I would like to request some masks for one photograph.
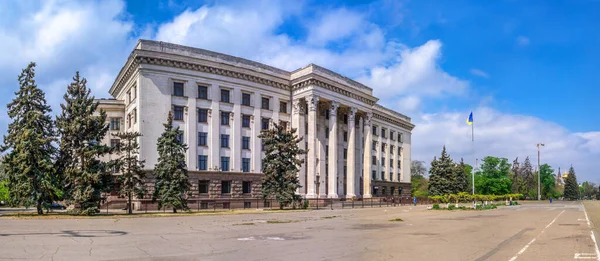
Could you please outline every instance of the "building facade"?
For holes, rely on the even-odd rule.
[[[365,198],[377,196],[410,195],[411,131],[414,127],[409,117],[378,105],[371,88],[314,64],[291,72],[244,59],[205,50],[156,41],[140,40],[118,75],[109,92],[113,99],[100,99],[100,109],[107,111],[110,131],[103,143],[116,145],[119,141],[111,134],[127,131],[138,131],[143,135],[140,139],[140,158],[145,160],[146,170],[151,171],[157,162],[157,140],[163,131],[169,111],[174,114],[174,124],[183,130],[182,140],[189,146],[186,159],[192,185],[192,197],[221,198],[256,197],[261,195],[262,160],[265,154],[258,133],[275,122],[297,129],[303,140],[299,146],[308,150],[299,175],[302,187],[297,193],[307,198]]]

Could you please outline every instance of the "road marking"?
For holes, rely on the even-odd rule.
[[[253,237],[248,237],[246,238],[239,238],[236,240],[241,241],[251,241],[256,239]]]
[[[596,254],[592,253],[575,253],[574,255],[574,259],[595,259],[597,258]]]
[[[591,238],[594,244],[596,255],[596,259],[599,261],[600,261],[600,252],[595,236],[593,229],[592,231],[591,229],[590,234]],[[587,212],[582,202],[582,205],[584,209],[584,211],[588,226],[590,229],[592,228],[588,217]]]
[[[554,223],[558,218],[561,215],[566,211],[564,210],[558,214],[542,231],[519,251],[516,255],[512,257],[509,261],[513,261],[515,260],[528,249],[529,246],[534,243],[539,236],[544,233],[544,231]]]

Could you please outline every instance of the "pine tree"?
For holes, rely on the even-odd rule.
[[[264,168],[263,169],[264,175],[262,181],[262,192],[264,198],[274,198],[280,203],[280,209],[290,204],[300,200],[299,196],[294,193],[301,187],[298,177],[299,168],[304,161],[299,158],[300,155],[306,154],[306,151],[299,148],[298,144],[303,140],[296,135],[296,129],[287,130],[284,125],[273,124],[273,128],[263,130],[259,136],[263,141],[265,148]]]
[[[430,175],[429,189],[429,193],[431,196],[440,195],[450,194],[454,193],[456,187],[454,183],[455,179],[454,177],[456,168],[454,163],[447,153],[444,145],[441,156],[438,160],[434,159],[431,164],[431,167],[429,171]]]
[[[520,169],[520,174],[521,182],[519,186],[519,193],[530,197],[531,198],[536,198],[537,192],[537,183],[529,157],[527,156]]]
[[[579,185],[578,185],[575,173],[574,168],[571,166],[569,170],[569,173],[565,181],[564,193],[564,197],[570,200],[577,200],[579,197]]]
[[[460,164],[456,164],[456,168],[454,178],[455,178],[454,183],[454,190],[453,194],[457,194],[460,192],[468,192],[470,191],[469,186],[469,174],[470,174],[467,169],[467,165],[464,162],[463,158],[461,158]]]
[[[114,135],[120,139],[118,150],[120,155],[115,165],[120,169],[121,174],[118,178],[118,182],[121,186],[120,187],[119,193],[127,197],[128,201],[128,214],[132,214],[132,198],[135,194],[139,198],[143,197],[146,190],[144,186],[144,179],[145,173],[143,170],[145,160],[139,160],[139,145],[137,139],[142,136],[139,132],[125,132]]]
[[[515,194],[521,193],[520,187],[522,183],[520,164],[517,157],[513,162],[511,170],[511,177],[512,185],[511,192]]]
[[[43,214],[43,208],[48,209],[53,200],[56,199],[56,177],[53,162],[56,153],[56,149],[53,144],[55,137],[54,123],[50,115],[51,109],[46,102],[44,92],[38,88],[35,82],[35,68],[36,64],[32,62],[22,72],[18,78],[20,86],[19,90],[15,93],[16,97],[12,102],[7,105],[8,114],[12,121],[9,125],[7,134],[4,138],[3,152],[9,151],[2,159],[2,170],[8,178],[8,192],[12,204],[28,206],[35,205],[38,214]]]
[[[103,110],[96,115],[98,104],[90,94],[91,90],[86,87],[87,80],[80,77],[79,72],[77,72],[64,97],[65,104],[61,104],[62,112],[57,118],[57,125],[60,136],[60,152],[56,165],[60,175],[64,176],[65,197],[73,202],[78,208],[78,213],[92,215],[98,212],[102,193],[109,192],[112,187],[113,178],[109,170],[114,162],[103,162],[98,159],[108,153],[112,153],[113,149],[100,143],[107,133],[109,126],[106,122],[107,115]]]
[[[158,200],[158,209],[169,206],[172,207],[173,213],[177,213],[177,209],[188,210],[187,203],[186,194],[189,190],[191,185],[188,179],[188,172],[185,160],[185,154],[188,148],[179,138],[183,133],[178,127],[174,129],[173,122],[173,115],[169,112],[167,123],[163,125],[165,129],[158,140],[158,151],[159,157],[154,169],[154,173],[156,181],[153,196],[153,201]]]

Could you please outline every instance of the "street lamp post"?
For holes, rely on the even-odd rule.
[[[541,143],[536,144],[538,151],[538,194],[538,201],[541,200],[541,189],[540,191],[541,177],[540,160],[540,146],[545,146],[545,144]]]

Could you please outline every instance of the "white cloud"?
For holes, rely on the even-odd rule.
[[[530,43],[530,39],[526,37],[522,36],[518,36],[520,37],[517,37],[517,43],[522,46],[525,46],[529,44]]]
[[[308,43],[311,44],[322,45],[331,41],[342,39],[356,33],[357,29],[364,27],[363,23],[365,23],[363,15],[355,12],[350,11],[344,8],[342,8],[327,13],[323,16],[315,23],[311,24],[308,36]]]
[[[486,72],[479,69],[476,69],[474,68],[470,70],[470,73],[473,75],[485,78],[489,78],[489,74]]]

